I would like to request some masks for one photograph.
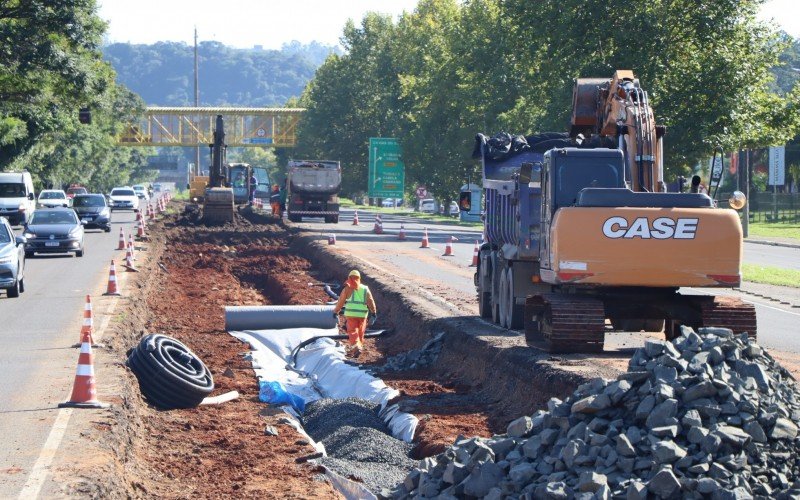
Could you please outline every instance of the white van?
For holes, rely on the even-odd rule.
[[[422,199],[419,203],[419,211],[425,213],[435,214],[437,212],[437,208],[436,203],[434,199]]]
[[[21,225],[27,222],[31,217],[33,212],[36,207],[36,199],[32,179],[29,172],[0,172],[0,216],[6,217],[11,225]]]

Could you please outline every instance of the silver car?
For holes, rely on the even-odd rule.
[[[24,278],[25,260],[24,245],[26,242],[25,236],[15,236],[8,221],[4,217],[0,217],[0,290],[5,289],[9,298],[13,298],[18,297],[21,292],[24,292]]]

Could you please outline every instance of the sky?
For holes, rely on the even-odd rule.
[[[278,49],[285,43],[295,40],[306,43],[316,40],[327,45],[337,45],[345,22],[350,18],[359,23],[367,11],[375,11],[397,16],[404,11],[412,11],[418,0],[216,0],[98,0],[100,17],[109,22],[107,42],[153,43],[157,41],[182,41],[193,44],[193,31],[196,25],[199,41],[214,40],[233,47],[248,48],[260,45],[267,49]],[[795,38],[800,38],[800,0],[769,0],[762,9],[761,16],[764,21],[772,20]]]

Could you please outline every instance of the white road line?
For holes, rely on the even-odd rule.
[[[72,408],[61,408],[58,413],[45,443],[36,461],[33,466],[30,474],[18,497],[21,500],[25,500],[37,498],[49,473],[50,467],[60,446],[66,431],[70,417],[75,409]],[[112,297],[111,302],[99,327],[92,336],[97,342],[102,338],[108,326],[119,301],[119,297]],[[124,281],[120,286],[124,285]]]
[[[37,498],[48,474],[50,466],[60,445],[67,428],[67,425],[74,409],[72,408],[62,408],[59,411],[46,441],[34,465],[28,478],[19,495],[19,499],[28,499]]]
[[[754,305],[763,307],[791,315],[800,317],[800,313],[790,311],[757,301],[749,300],[743,297],[740,297],[742,301],[753,304]],[[696,289],[692,288],[686,288],[688,289],[702,294],[709,295],[719,295],[717,294],[711,293]]]

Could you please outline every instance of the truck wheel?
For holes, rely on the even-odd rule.
[[[507,316],[506,320],[508,325],[507,328],[512,329],[519,329],[523,327],[524,319],[524,305],[517,305],[515,300],[514,293],[513,271],[509,268],[507,271]]]
[[[509,301],[507,283],[508,283],[507,278],[508,271],[505,267],[501,272],[500,277],[500,282],[499,319],[499,323],[502,328],[508,328],[508,307]]]

